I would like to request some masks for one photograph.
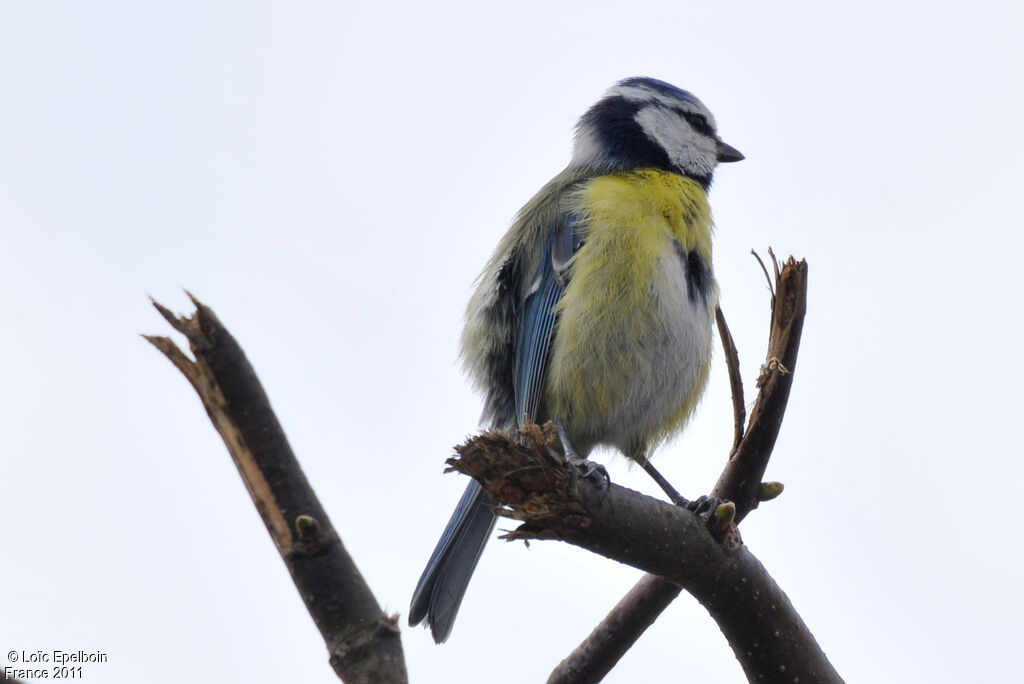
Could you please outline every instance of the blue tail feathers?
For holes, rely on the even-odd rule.
[[[476,481],[471,481],[456,508],[421,576],[413,595],[409,615],[410,625],[416,625],[426,619],[436,643],[442,643],[448,638],[461,603],[482,551],[496,522],[496,517],[493,512],[495,502],[488,497]]]

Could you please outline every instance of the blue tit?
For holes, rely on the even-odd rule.
[[[596,446],[612,446],[643,465],[658,444],[681,429],[693,411],[708,378],[717,287],[712,267],[712,217],[707,195],[717,163],[742,160],[744,155],[719,138],[712,113],[691,93],[655,79],[634,76],[615,84],[578,121],[573,154],[567,168],[541,189],[519,213],[483,271],[467,310],[460,351],[472,381],[485,396],[484,425],[512,431],[527,417],[536,423],[555,421],[566,451],[585,456]],[[495,524],[494,503],[474,480],[466,489],[415,589],[409,615],[413,626],[426,619],[436,643],[445,642],[483,548]]]

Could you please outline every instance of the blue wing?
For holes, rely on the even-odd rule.
[[[515,355],[514,388],[516,412],[515,424],[521,425],[525,416],[536,422],[550,418],[541,414],[541,403],[545,388],[550,346],[557,318],[555,308],[567,285],[569,261],[582,244],[582,236],[577,215],[568,215],[555,230],[550,233],[545,245],[539,265],[523,303]]]
[[[547,238],[540,263],[520,308],[512,301],[510,311],[518,310],[512,382],[514,391],[516,416],[508,421],[507,385],[499,388],[488,400],[488,409],[497,426],[521,425],[525,415],[538,422],[549,417],[540,415],[550,348],[556,322],[555,307],[566,287],[569,260],[582,243],[575,216],[566,216]],[[410,606],[409,621],[413,626],[426,618],[436,642],[441,643],[448,638],[471,576],[496,520],[493,511],[495,504],[476,481],[471,481],[451,518],[418,583]],[[510,277],[517,273],[514,269],[505,274]]]

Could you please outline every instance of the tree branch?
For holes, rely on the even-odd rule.
[[[572,684],[576,682],[598,682],[611,670],[646,630],[679,594],[683,588],[657,575],[646,574],[619,602],[615,607],[576,648],[570,655],[557,666],[547,680],[548,684]]]
[[[457,448],[458,456],[449,460],[450,467],[474,477],[501,506],[498,513],[523,523],[504,537],[511,540],[558,539],[643,570],[688,590],[706,607],[727,638],[751,682],[837,682],[842,681],[783,592],[737,537],[728,537],[724,545],[713,537],[705,521],[683,508],[595,478],[584,478],[550,447],[556,443],[555,431],[549,424],[543,428],[528,424],[521,432],[530,446],[525,446],[502,432],[486,432]],[[585,681],[583,672],[577,670],[569,681]],[[603,659],[599,653],[590,662]],[[587,648],[600,649],[597,642]],[[608,638],[608,631],[598,638]]]
[[[720,309],[716,310],[716,318],[729,372],[736,428],[729,460],[711,495],[736,502],[737,523],[763,500],[776,497],[783,487],[778,483],[769,483],[763,486],[761,481],[781,425],[793,377],[806,306],[807,266],[805,261],[796,262],[791,256],[781,270],[770,249],[777,284],[772,289],[770,332],[767,359],[757,384],[760,390],[746,430],[744,432],[745,405],[739,371],[739,360],[733,339]],[[641,580],[578,647],[557,666],[548,680],[549,684],[599,682],[661,612],[677,597],[682,588],[662,577],[648,575]],[[744,653],[733,648],[743,663]]]
[[[807,282],[807,261],[796,262],[791,256],[781,268],[772,253],[775,279],[767,358],[757,382],[759,391],[744,437],[732,454],[713,491],[715,495],[735,502],[737,506],[737,522],[758,505],[761,482],[780,430],[792,385],[806,308]]]
[[[196,390],[209,416],[224,441],[254,503],[290,573],[298,591],[326,643],[335,673],[348,684],[405,683],[407,678],[396,617],[385,616],[345,548],[296,460],[259,380],[240,346],[210,309],[190,295],[197,312],[192,317],[177,317],[157,302],[152,303],[172,327],[187,337],[196,360],[192,362],[168,337],[144,336],[177,367]]]

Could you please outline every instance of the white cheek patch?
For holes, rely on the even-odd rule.
[[[677,113],[658,107],[650,106],[642,109],[637,113],[635,119],[647,135],[666,151],[670,160],[677,168],[700,175],[708,175],[713,171],[716,161],[716,152],[714,144],[705,136],[698,134]]]

